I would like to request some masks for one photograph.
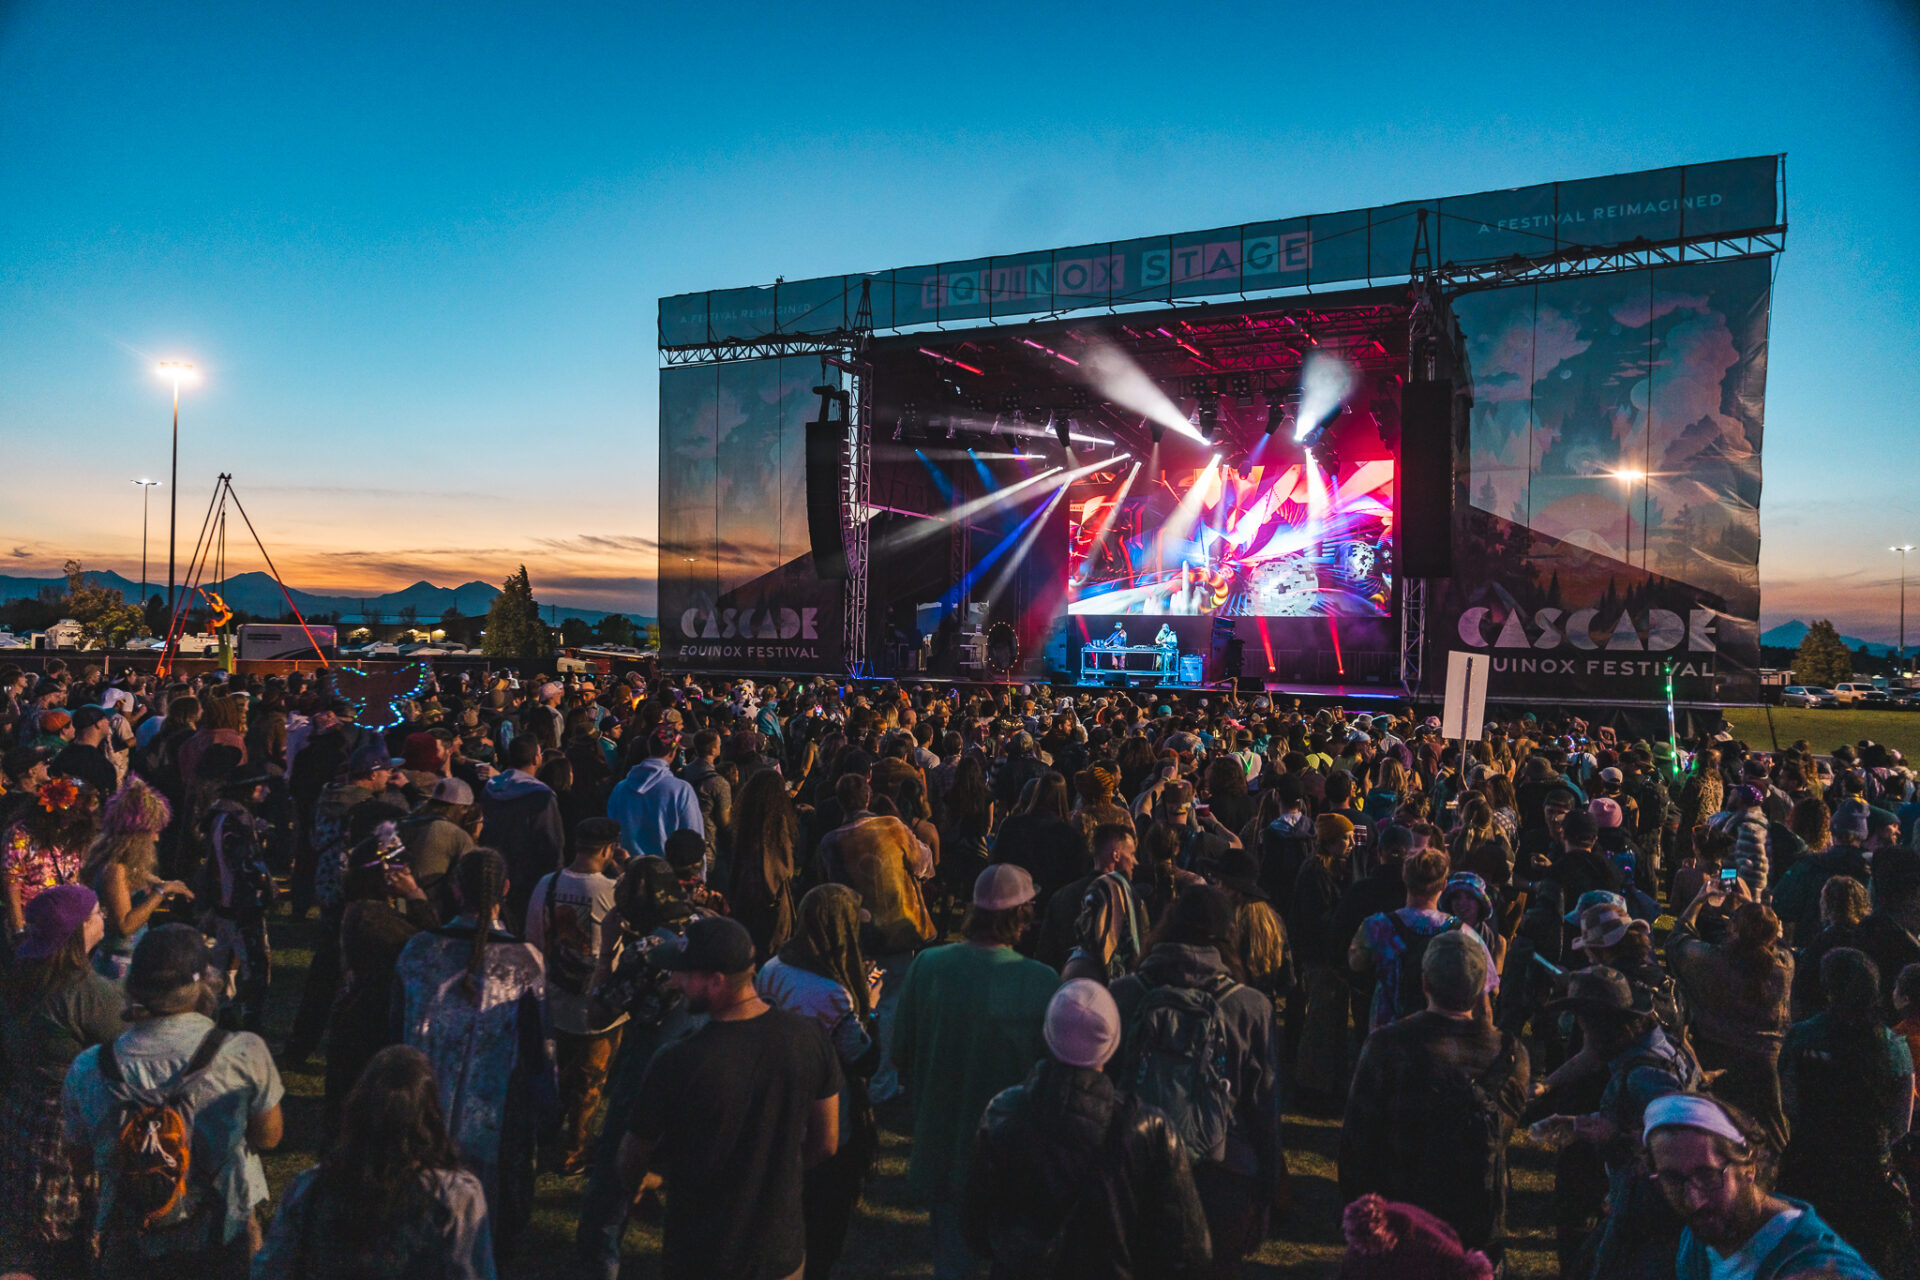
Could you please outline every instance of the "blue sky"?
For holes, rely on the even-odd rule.
[[[191,359],[207,373],[182,408],[181,518],[190,539],[217,471],[228,470],[287,577],[313,591],[498,578],[524,560],[543,598],[649,613],[655,497],[655,302],[663,294],[1148,234],[1740,155],[1788,151],[1789,239],[1774,293],[1763,526],[1763,622],[1831,615],[1854,635],[1893,638],[1897,541],[1920,541],[1913,355],[1920,345],[1920,25],[1894,3],[1559,6],[997,6],[143,5],[0,1],[0,173],[0,572],[47,572],[67,557],[137,572],[140,474],[166,475],[167,402],[151,361]]]

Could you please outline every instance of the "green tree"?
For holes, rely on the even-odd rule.
[[[503,582],[501,594],[495,598],[489,610],[482,648],[487,656],[530,660],[547,658],[551,652],[549,633],[539,616],[539,607],[533,596],[527,569],[523,565]]]
[[[139,607],[126,604],[120,592],[87,583],[81,562],[69,559],[64,567],[68,583],[67,614],[81,624],[83,641],[107,648],[116,648],[145,630],[145,619]]]
[[[1800,684],[1829,687],[1850,680],[1853,670],[1852,655],[1840,639],[1834,626],[1829,620],[1818,620],[1813,623],[1796,654],[1793,667],[1795,678]]]
[[[562,620],[560,627],[561,643],[568,648],[577,648],[590,645],[594,640],[593,629],[581,618],[570,616]]]
[[[600,644],[634,647],[637,643],[637,632],[631,618],[625,614],[609,613],[594,628],[594,637]]]
[[[648,623],[644,629],[644,638],[642,648],[657,651],[661,648],[662,636],[660,625],[656,623]]]

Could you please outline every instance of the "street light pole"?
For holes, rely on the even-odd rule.
[[[1904,676],[1906,667],[1904,602],[1906,579],[1907,554],[1915,548],[1913,544],[1891,546],[1890,550],[1900,553],[1901,559],[1900,590],[1899,597],[1899,641],[1898,658],[1899,674]]]
[[[148,558],[148,512],[151,487],[162,483],[149,478],[130,481],[143,488],[143,501],[141,586],[140,607],[144,615],[147,604]]]
[[[177,540],[177,500],[178,432],[180,389],[183,380],[193,380],[194,366],[190,363],[175,361],[163,361],[158,366],[160,374],[171,378],[173,383],[172,456],[170,482],[168,594],[167,599],[170,626],[175,613],[176,604],[175,597]]]

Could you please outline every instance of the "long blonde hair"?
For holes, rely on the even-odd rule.
[[[1285,965],[1287,946],[1285,928],[1277,913],[1265,902],[1251,900],[1241,904],[1236,911],[1239,932],[1242,966],[1249,984],[1263,990],[1270,990],[1275,986]]]

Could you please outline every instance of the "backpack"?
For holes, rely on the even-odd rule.
[[[1229,1056],[1221,1000],[1240,985],[1223,975],[1210,987],[1150,986],[1133,1021],[1131,1086],[1138,1101],[1164,1112],[1193,1164],[1222,1160],[1235,1106],[1233,1081],[1229,1077]]]
[[[1483,1074],[1475,1076],[1456,1066],[1437,1067],[1421,1074],[1419,1112],[1427,1122],[1418,1169],[1404,1172],[1429,1192],[1418,1203],[1453,1226],[1464,1239],[1487,1239],[1492,1231],[1495,1206],[1503,1192],[1502,1171],[1510,1129],[1500,1106],[1500,1095],[1517,1064],[1518,1041],[1512,1034],[1501,1032],[1501,1050]]]
[[[1101,1207],[1111,1208],[1112,1179],[1125,1177],[1126,1162],[1123,1136],[1142,1113],[1137,1100],[1131,1103],[1118,1099],[1092,1168],[1082,1181],[1077,1194],[1065,1207],[1056,1226],[1044,1235],[1027,1227],[1016,1215],[1010,1222],[996,1214],[990,1228],[990,1251],[995,1273],[1019,1280],[1050,1280],[1065,1273],[1071,1256],[1071,1238],[1076,1228],[1099,1230],[1105,1223],[1087,1221]]]
[[[217,1026],[208,1032],[178,1076],[161,1088],[141,1088],[126,1083],[110,1039],[99,1046],[98,1068],[111,1097],[119,1103],[119,1127],[113,1164],[117,1209],[132,1220],[139,1235],[150,1235],[187,1225],[201,1209],[212,1175],[192,1169],[193,1110],[185,1104],[185,1094],[212,1063],[227,1035]]]
[[[562,991],[575,995],[586,995],[597,965],[597,957],[584,957],[556,932],[556,899],[560,872],[554,872],[543,878],[542,883],[546,885],[543,903],[543,949],[547,980]]]
[[[1407,924],[1396,910],[1385,914],[1403,949],[1379,976],[1385,986],[1388,1006],[1395,1021],[1427,1008],[1424,988],[1419,976],[1425,951],[1432,938],[1463,927],[1461,921],[1451,916],[1431,932],[1422,932]]]

